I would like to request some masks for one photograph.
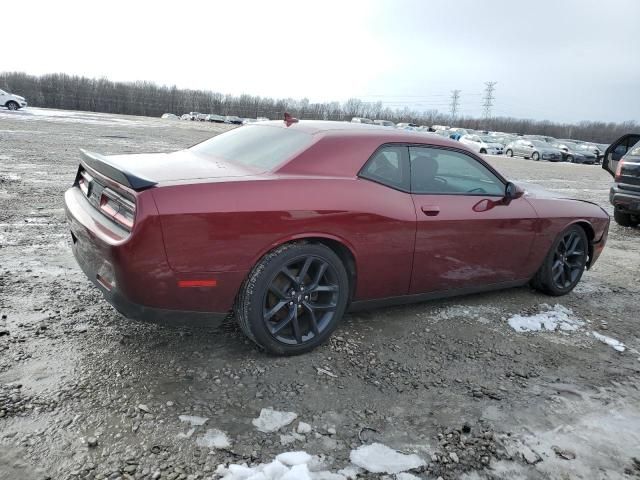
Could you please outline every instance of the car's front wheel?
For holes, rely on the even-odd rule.
[[[540,157],[538,152],[534,152],[532,155],[532,160],[537,161],[539,161]]]
[[[9,101],[8,103],[7,101],[6,107],[9,109],[7,110],[15,111],[19,109],[19,105],[17,102],[13,101]]]
[[[253,341],[270,353],[282,355],[293,355],[308,352],[327,340],[338,325],[347,305],[349,293],[349,282],[346,270],[340,258],[329,248],[321,244],[300,242],[282,245],[264,256],[253,269],[240,292],[236,308],[236,314],[243,332]]]
[[[588,256],[588,240],[584,229],[577,225],[573,225],[562,232],[553,244],[542,265],[532,280],[532,286],[538,290],[553,296],[558,296],[567,294],[577,285],[586,267]]]

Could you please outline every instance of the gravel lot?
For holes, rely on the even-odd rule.
[[[181,330],[128,321],[112,310],[74,264],[63,214],[62,195],[74,180],[80,147],[105,153],[168,151],[187,147],[228,128],[222,125],[89,113],[31,109],[20,112],[0,111],[0,479],[135,478],[188,479],[215,478],[218,464],[267,463],[282,452],[303,450],[314,456],[315,468],[327,471],[312,478],[339,479],[338,470],[350,465],[350,452],[374,441],[424,460],[411,474],[423,479],[632,478],[640,476],[640,342],[637,300],[640,289],[640,231],[612,225],[608,245],[597,264],[571,295],[554,299],[525,288],[348,315],[330,342],[308,355],[291,358],[266,357],[244,338],[232,320],[218,330]],[[595,201],[611,212],[608,202],[609,175],[597,166],[547,163],[489,156],[489,161],[512,179],[541,184],[548,189]],[[296,420],[274,432],[260,432],[252,422],[264,407],[297,414]],[[520,333],[509,324],[514,318],[544,319],[547,329],[556,321],[559,329]],[[617,350],[600,340],[609,337],[625,344]],[[358,478],[378,478],[383,474],[362,471]]]

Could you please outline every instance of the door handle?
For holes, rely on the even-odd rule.
[[[424,214],[428,216],[436,216],[440,213],[440,209],[438,206],[428,205],[423,205],[421,208]]]

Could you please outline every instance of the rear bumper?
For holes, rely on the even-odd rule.
[[[76,246],[75,240],[72,249],[77,262],[84,273],[100,291],[111,306],[126,318],[136,320],[165,325],[174,326],[203,327],[218,327],[230,313],[205,312],[165,309],[146,306],[134,302],[125,297],[117,288],[108,288],[98,280],[98,273],[92,269],[88,263],[83,261]]]
[[[216,327],[229,315],[237,290],[234,272],[220,273],[197,273],[182,274],[172,271],[167,262],[158,217],[147,212],[154,207],[141,198],[138,204],[139,223],[131,234],[120,231],[90,205],[78,188],[74,187],[65,192],[65,209],[73,243],[73,254],[82,270],[113,307],[127,318],[165,324]],[[184,289],[180,284],[185,280],[200,280],[213,277],[218,281],[214,288],[196,286]]]
[[[640,214],[640,193],[635,193],[628,190],[620,189],[617,185],[613,185],[610,190],[609,196],[610,202],[615,208],[625,213],[628,213],[636,215]]]

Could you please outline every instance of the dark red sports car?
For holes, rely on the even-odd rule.
[[[594,203],[563,198],[511,183],[482,159],[456,142],[436,136],[375,126],[336,122],[272,121],[240,127],[176,153],[105,156],[84,152],[74,185],[64,195],[77,262],[115,308],[129,318],[217,324],[233,310],[246,335],[270,352],[288,355],[308,351],[328,338],[347,309],[367,308],[530,284],[551,296],[569,293],[602,252],[610,223],[607,213]]]

